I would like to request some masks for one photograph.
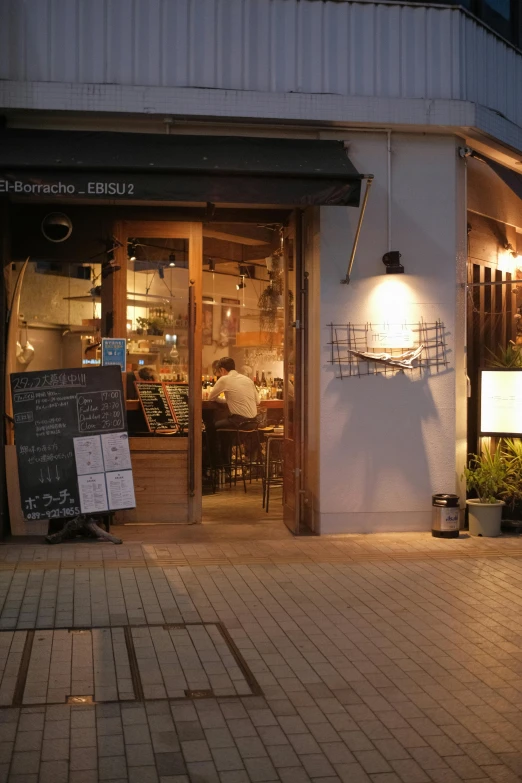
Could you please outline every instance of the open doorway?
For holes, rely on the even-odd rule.
[[[20,311],[25,315],[17,336],[22,346],[36,346],[31,369],[58,369],[102,364],[101,337],[126,337],[126,358],[123,377],[137,507],[117,514],[113,521],[124,540],[161,535],[162,541],[180,537],[180,526],[199,521],[215,531],[236,526],[241,537],[288,536],[288,510],[294,518],[299,489],[296,483],[296,434],[302,426],[302,416],[296,405],[300,349],[298,326],[301,322],[297,259],[299,252],[294,216],[288,211],[232,210],[220,220],[184,222],[152,210],[136,216],[131,209],[102,207],[94,210],[63,205],[76,230],[66,249],[46,243],[38,231],[46,206],[19,207],[13,229],[13,277],[20,275],[24,258],[30,257],[21,289]],[[208,399],[217,377],[214,362],[225,357],[233,359],[235,368],[255,385],[259,399],[255,430],[233,437],[226,463],[220,465],[211,453],[207,426],[214,410]],[[29,236],[23,228],[29,222],[35,229]]]
[[[202,522],[207,525],[234,524],[262,527],[268,531],[283,524],[284,425],[285,417],[285,302],[286,280],[285,228],[283,223],[215,223],[203,233],[202,325],[202,411],[205,428],[203,442]],[[255,426],[245,425],[238,430],[217,428],[231,411],[223,393],[216,398],[214,390],[221,370],[219,362],[226,357],[234,367],[228,382],[234,384],[234,372],[251,380],[256,392],[258,405]],[[250,388],[240,377],[239,384],[249,396]]]

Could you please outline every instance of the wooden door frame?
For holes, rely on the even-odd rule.
[[[127,305],[127,244],[129,238],[184,239],[189,242],[189,285],[193,292],[194,310],[192,314],[194,326],[192,341],[192,363],[189,355],[189,365],[191,369],[189,380],[189,396],[192,419],[190,423],[193,435],[189,440],[189,474],[193,484],[187,488],[189,495],[189,523],[200,523],[202,519],[202,398],[197,381],[201,377],[202,355],[202,223],[150,220],[138,221],[119,221],[114,224],[113,233],[120,244],[114,251],[116,264],[122,268],[107,277],[102,286],[102,331],[108,320],[112,320],[112,334],[104,336],[126,337]],[[109,312],[113,313],[112,319],[105,315]]]
[[[291,221],[287,228],[293,225],[293,253],[295,281],[294,286],[294,322],[288,323],[288,254],[284,253],[284,303],[285,320],[284,324],[285,344],[285,432],[287,428],[288,416],[287,354],[288,348],[286,337],[291,327],[294,329],[294,400],[292,441],[293,475],[292,484],[294,496],[294,518],[292,527],[288,524],[285,514],[285,499],[288,489],[283,485],[283,521],[294,535],[299,535],[303,520],[304,451],[305,447],[304,438],[305,397],[304,352],[305,345],[306,305],[304,279],[303,214],[301,208],[293,211]],[[284,458],[287,454],[287,440],[285,439],[283,450]],[[283,470],[283,483],[288,474],[284,465]]]

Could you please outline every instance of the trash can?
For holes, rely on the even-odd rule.
[[[432,536],[443,538],[459,538],[459,533],[460,512],[459,505],[459,496],[452,494],[445,494],[441,493],[432,495]]]

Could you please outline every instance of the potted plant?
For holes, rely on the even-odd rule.
[[[502,526],[509,532],[520,532],[522,525],[522,439],[505,438],[501,442],[502,454],[508,469],[508,487],[504,497],[506,504],[503,513]]]
[[[146,333],[149,326],[149,322],[147,318],[137,317],[136,321],[137,323],[137,327],[136,331],[138,335],[142,335],[145,331]]]
[[[501,523],[502,509],[505,504],[504,498],[511,492],[512,474],[500,447],[493,453],[486,447],[481,455],[470,455],[470,465],[464,469],[464,476],[468,490],[476,493],[477,497],[467,499],[469,529],[470,535],[493,537],[500,535],[501,531]]]
[[[510,341],[505,349],[500,343],[496,353],[487,348],[489,355],[487,359],[487,363],[489,367],[498,368],[509,368],[513,369],[518,368],[522,368],[522,353],[519,346]]]
[[[272,334],[278,331],[278,319],[279,311],[282,306],[283,302],[282,296],[283,292],[283,277],[280,256],[274,255],[270,260],[270,265],[267,264],[269,280],[268,284],[262,292],[258,299],[260,330]]]

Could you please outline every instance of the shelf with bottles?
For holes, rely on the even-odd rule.
[[[262,401],[273,400],[283,400],[283,396],[284,382],[282,378],[273,377],[271,372],[265,372],[263,369],[260,376],[257,370],[253,380]]]

